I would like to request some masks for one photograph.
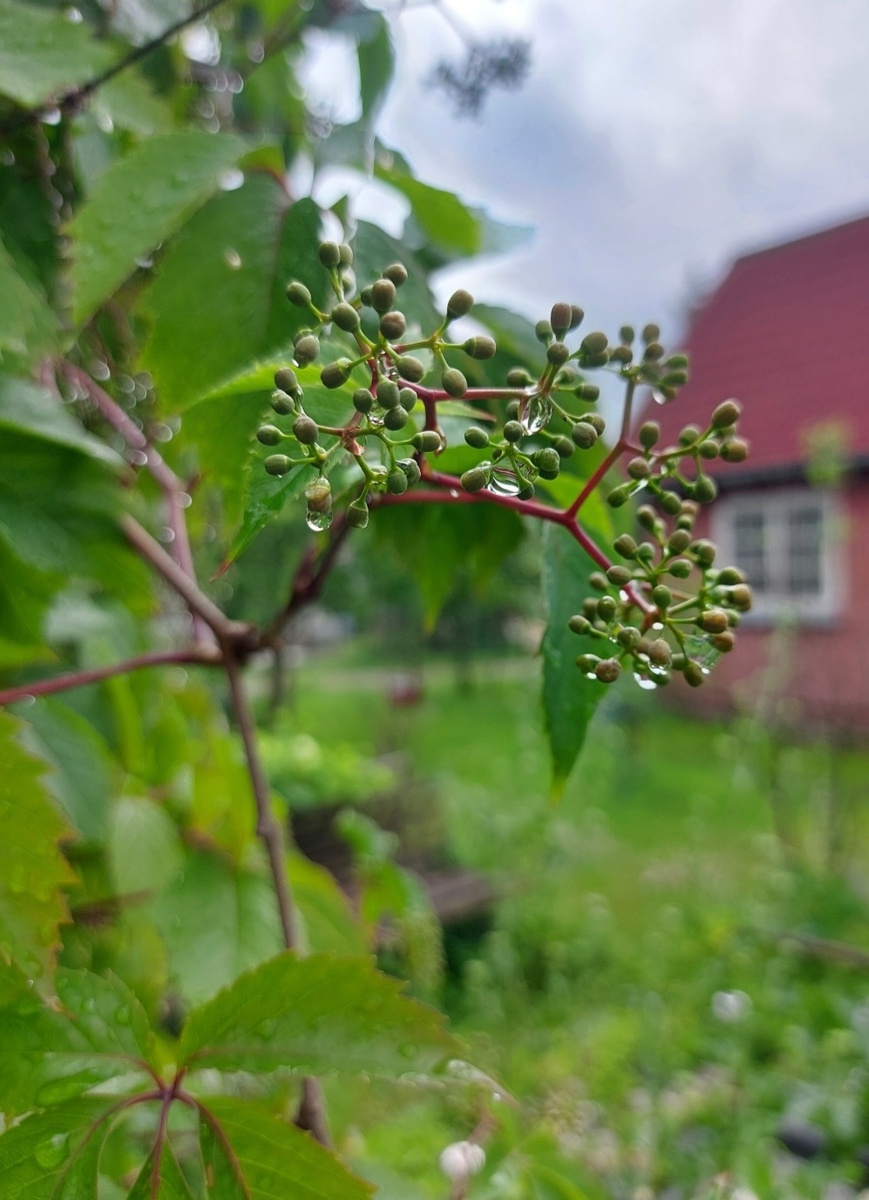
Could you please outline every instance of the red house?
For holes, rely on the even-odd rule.
[[[869,216],[740,258],[692,324],[688,339],[691,379],[671,406],[650,405],[643,416],[658,419],[669,443],[686,423],[704,426],[719,401],[735,396],[744,406],[739,429],[751,445],[746,462],[732,465],[716,460],[706,465],[719,484],[719,497],[705,515],[701,533],[719,543],[721,563],[735,563],[746,570],[756,598],[754,609],[743,620],[735,650],[720,660],[706,684],[691,696],[692,707],[730,710],[738,698],[763,691],[777,698],[781,717],[807,725],[869,732]]]

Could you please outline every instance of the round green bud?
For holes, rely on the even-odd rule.
[[[649,504],[644,504],[637,509],[636,518],[641,527],[649,531],[653,530],[658,519],[654,509]]]
[[[619,677],[621,673],[621,667],[617,659],[609,658],[600,661],[594,669],[595,675],[599,681],[609,684],[614,683]]]
[[[274,375],[274,379],[275,387],[292,396],[301,390],[296,374],[290,367],[284,367],[277,370]]]
[[[320,261],[323,266],[329,269],[337,268],[341,262],[341,254],[339,245],[331,241],[323,241],[318,247],[318,256]]]
[[[442,386],[444,391],[451,397],[458,398],[464,395],[468,386],[466,378],[462,372],[455,368],[447,368],[444,372],[442,378]]]
[[[680,511],[681,503],[677,493],[670,491],[665,491],[660,498],[659,502],[665,513],[669,515],[675,515]]]
[[[689,363],[688,355],[683,354],[672,354],[666,361],[664,365],[669,369],[684,369],[688,367]]]
[[[565,459],[569,459],[574,454],[575,446],[571,439],[563,435],[556,435],[552,441],[552,448],[556,450],[560,458]]]
[[[386,267],[382,273],[383,277],[391,282],[397,289],[407,283],[408,273],[406,268],[401,262],[396,262]]]
[[[395,364],[397,370],[401,378],[405,379],[412,383],[417,383],[421,381],[425,373],[425,369],[422,362],[413,355],[407,354],[399,357]]]
[[[752,595],[751,588],[744,583],[733,586],[730,593],[730,599],[732,604],[740,611],[748,611],[752,605]]]
[[[352,399],[353,405],[356,411],[365,414],[372,410],[374,403],[374,398],[371,392],[368,388],[360,387],[354,391]]]
[[[632,650],[636,648],[641,640],[641,635],[639,630],[632,626],[626,626],[619,631],[616,637],[617,643],[627,649]]]
[[[517,498],[521,500],[527,500],[532,499],[535,494],[535,487],[530,481],[526,480],[521,484],[519,491],[517,493]]]
[[[582,671],[587,674],[593,672],[601,660],[596,655],[588,654],[580,654],[576,660],[576,666]]]
[[[632,572],[626,567],[619,565],[614,565],[607,569],[606,575],[609,582],[614,585],[620,587],[629,583],[632,578]]]
[[[692,565],[688,559],[682,558],[678,558],[671,561],[668,565],[667,570],[674,578],[683,579],[688,578],[691,573]]]
[[[505,414],[508,419],[516,419],[519,415],[521,407],[521,401],[518,399],[513,399],[508,401],[505,407]]]
[[[467,315],[471,310],[474,304],[474,298],[466,289],[458,289],[450,297],[447,304],[447,316],[450,320]]]
[[[641,424],[638,434],[639,441],[644,449],[651,449],[656,445],[660,437],[661,431],[660,425],[655,421],[648,421]]]
[[[519,442],[525,435],[526,431],[521,422],[515,420],[511,420],[506,422],[503,428],[503,435],[504,439],[511,443]]]
[[[384,416],[384,426],[391,431],[397,431],[405,427],[409,419],[409,414],[401,404],[387,410]]]
[[[490,478],[490,473],[488,469],[482,466],[477,466],[466,471],[462,474],[460,479],[462,486],[467,492],[474,493],[481,491],[487,486]]]
[[[719,453],[719,447],[714,441],[708,440],[703,442],[699,445],[698,450],[700,457],[706,460],[711,460],[716,458]]]
[[[600,437],[606,429],[606,423],[604,419],[600,414],[592,412],[587,412],[581,417],[582,421],[592,425]]]
[[[472,359],[479,360],[487,360],[493,358],[497,351],[497,347],[495,341],[490,337],[486,335],[479,335],[468,338],[463,344],[463,349]]]
[[[697,477],[692,490],[694,496],[700,503],[710,503],[716,498],[718,490],[717,486],[714,480],[708,476],[703,475]]]
[[[535,335],[542,344],[547,345],[553,336],[553,330],[549,321],[545,320],[539,320],[535,326]]]
[[[329,389],[335,389],[340,387],[348,380],[352,366],[351,361],[345,358],[325,365],[320,372],[320,378],[323,386]]]
[[[645,348],[643,358],[644,362],[657,362],[665,353],[664,348],[658,341],[651,341]],[[668,387],[671,385],[662,385]]]
[[[264,461],[264,467],[267,473],[274,476],[281,476],[290,471],[293,465],[291,461],[286,455],[278,454],[267,457]]]
[[[546,354],[549,363],[556,366],[561,366],[566,362],[570,355],[570,351],[565,343],[558,341],[554,341],[548,346]]]
[[[331,511],[332,505],[332,490],[328,479],[323,476],[320,476],[306,486],[304,493],[309,510],[318,513],[327,513]]]
[[[405,493],[408,488],[408,480],[406,474],[399,468],[397,467],[389,472],[386,483],[388,493],[394,495],[400,495]]]
[[[381,278],[374,282],[371,286],[371,306],[379,313],[384,314],[392,310],[396,297],[396,287],[390,280]]]
[[[718,573],[716,582],[720,585],[727,586],[744,583],[746,578],[743,572],[737,568],[732,566],[721,569]]]
[[[545,447],[536,451],[533,455],[533,461],[536,467],[542,472],[554,472],[556,478],[560,469],[561,460],[556,450],[552,447]]]
[[[692,687],[698,687],[703,684],[705,677],[703,670],[697,662],[689,659],[685,663],[682,669],[682,673],[687,683]]]
[[[600,571],[594,571],[589,577],[589,585],[596,590],[607,591],[609,584],[605,574]]]
[[[372,307],[372,288],[370,284],[361,290],[359,297],[361,304],[366,307]]]
[[[307,334],[299,338],[294,347],[295,358],[298,366],[304,366],[314,361],[318,357],[320,349],[319,339],[312,334]]]
[[[669,536],[667,543],[667,548],[671,553],[678,554],[682,554],[688,547],[691,541],[691,537],[689,531],[677,529]]]
[[[697,624],[706,632],[716,634],[721,633],[728,629],[728,617],[724,610],[717,608],[710,608],[704,612],[698,617]]]
[[[735,644],[735,635],[729,630],[715,635],[710,639],[713,647],[721,653],[727,653],[732,650]]]
[[[693,443],[700,437],[701,431],[696,425],[690,424],[683,427],[678,436],[678,441],[681,446],[687,446]]]
[[[386,339],[393,340],[402,337],[406,330],[406,319],[403,313],[397,310],[392,310],[382,315],[379,326],[380,332]]]
[[[584,318],[584,311],[579,306],[571,305],[571,317],[570,330],[577,328],[581,323]]]
[[[611,620],[615,615],[618,607],[615,599],[611,596],[605,595],[598,600],[596,607],[598,617],[607,622]]]
[[[661,383],[657,383],[656,386],[657,393],[663,401],[670,401],[674,399],[677,393],[675,389],[669,385]]]
[[[310,306],[312,301],[311,292],[305,285],[298,281],[293,281],[287,285],[286,292],[287,297],[291,304],[300,308],[305,308]]]
[[[716,429],[721,429],[726,428],[735,424],[741,414],[741,408],[738,402],[733,399],[728,399],[718,405],[713,412],[710,421],[711,426]]]
[[[339,261],[341,266],[347,267],[352,266],[354,259],[354,255],[352,247],[346,243],[339,243]]]
[[[550,324],[554,334],[558,338],[562,338],[570,329],[573,316],[570,304],[560,302],[553,305],[550,314]]]
[[[399,385],[390,379],[382,379],[377,383],[376,390],[376,398],[381,407],[385,409],[391,409],[400,405],[401,401]]]
[[[346,302],[339,302],[332,310],[330,315],[333,323],[346,332],[352,332],[357,328],[360,322],[359,314],[357,310],[353,305]]]
[[[568,624],[570,631],[578,635],[583,635],[589,632],[591,625],[590,621],[585,617],[580,614],[576,614],[569,619]]]
[[[271,393],[270,403],[274,411],[280,415],[288,415],[295,412],[295,403],[291,396],[282,390],[278,389]]]
[[[411,388],[405,387],[401,387],[399,393],[401,406],[409,413],[413,411],[418,402],[418,396]]]
[[[618,345],[610,348],[608,352],[610,361],[618,362],[624,365],[630,364],[633,358],[632,350],[628,346]]]
[[[281,430],[272,425],[263,425],[257,432],[256,436],[258,441],[263,445],[272,446],[278,445],[284,439],[284,435]]]
[[[649,323],[642,329],[642,340],[646,343],[656,342],[660,336],[660,329],[655,323]]]
[[[435,452],[441,449],[442,441],[440,434],[435,430],[423,430],[413,436],[411,440],[415,448],[424,452]]]
[[[292,433],[301,444],[310,445],[316,443],[319,435],[318,427],[315,421],[307,415],[300,415],[294,422],[292,426]]]
[[[629,461],[626,467],[627,474],[634,480],[641,480],[648,479],[651,474],[651,468],[648,462],[644,458],[636,457]]]
[[[665,667],[670,665],[672,654],[669,644],[662,638],[656,638],[650,644],[647,653],[650,661],[654,666]]]
[[[665,373],[660,381],[662,386],[677,388],[685,385],[688,378],[686,370],[670,370]]]
[[[364,499],[360,499],[352,502],[348,507],[346,511],[346,516],[347,524],[352,528],[361,529],[367,527],[369,520],[369,512],[368,507]]]
[[[594,402],[599,398],[600,390],[597,385],[587,383],[583,383],[575,389],[575,394],[577,398],[588,402]]]
[[[625,325],[620,328],[619,333],[620,340],[623,345],[630,346],[633,342],[635,338],[635,332],[632,326],[628,325]]]
[[[608,340],[606,336],[603,332],[596,331],[588,334],[583,338],[580,347],[580,351],[583,357],[596,357],[606,352],[608,345]]]
[[[595,445],[598,439],[598,432],[590,422],[583,420],[574,424],[571,430],[571,437],[574,443],[581,449],[589,449]]]
[[[672,602],[672,592],[665,584],[659,584],[652,589],[652,599],[659,610],[664,610],[668,608]]]
[[[550,481],[557,479],[560,473],[560,469],[544,467],[539,467],[538,470],[539,477],[543,480]]]
[[[408,459],[401,459],[397,461],[397,465],[404,473],[407,479],[409,488],[418,483],[421,477],[421,471],[419,466],[415,459],[410,458]]]
[[[565,366],[557,372],[555,379],[556,386],[563,390],[567,390],[572,389],[575,385],[578,377],[577,373],[572,366]]]
[[[523,388],[531,384],[532,380],[528,372],[523,368],[513,368],[507,373],[506,380],[507,386],[511,388]]]
[[[590,597],[583,601],[582,606],[582,613],[591,621],[597,618],[597,602],[594,598]]]
[[[483,429],[475,426],[471,426],[464,432],[464,439],[467,445],[476,449],[484,449],[489,443],[489,434]]]
[[[635,556],[637,548],[637,544],[634,538],[630,534],[625,533],[616,538],[613,544],[616,551],[620,556],[626,559],[631,559]]]
[[[655,546],[650,541],[643,541],[638,545],[635,557],[640,561],[645,564],[651,563],[655,556]]]
[[[747,442],[742,439],[737,438],[733,438],[721,444],[720,451],[721,457],[724,461],[737,463],[743,461],[747,458],[749,448]]]

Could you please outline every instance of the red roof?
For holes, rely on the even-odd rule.
[[[722,400],[733,396],[744,405],[739,431],[750,441],[751,453],[745,464],[733,465],[714,460],[708,467],[714,475],[794,465],[805,459],[804,431],[820,423],[835,420],[845,426],[849,454],[869,454],[869,216],[741,257],[691,325],[687,346],[691,361],[689,382],[670,405],[648,405],[643,416],[658,419],[669,444],[687,422],[706,426],[710,412]]]

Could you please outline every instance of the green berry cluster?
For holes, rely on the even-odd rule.
[[[576,660],[581,671],[605,683],[614,682],[629,664],[639,682],[649,687],[668,683],[672,672],[680,672],[691,687],[701,685],[713,660],[732,649],[741,615],[752,607],[751,591],[742,572],[736,567],[716,568],[717,549],[709,539],[695,539],[693,529],[698,510],[696,501],[682,500],[669,524],[648,504],[637,509],[637,522],[648,537],[639,542],[627,533],[618,536],[613,547],[621,562],[591,576],[590,583],[601,595],[586,600],[568,624],[573,632],[601,640],[603,654],[583,653]],[[637,604],[638,595],[649,599],[654,608],[644,614]]]

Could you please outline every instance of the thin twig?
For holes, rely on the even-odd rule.
[[[173,664],[184,665],[190,664],[217,665],[221,660],[220,651],[211,642],[204,645],[194,645],[186,649],[155,652],[132,657],[103,667],[71,672],[53,678],[36,681],[0,691],[0,706],[12,704],[28,698],[48,695],[95,683],[132,671],[156,666]]]

